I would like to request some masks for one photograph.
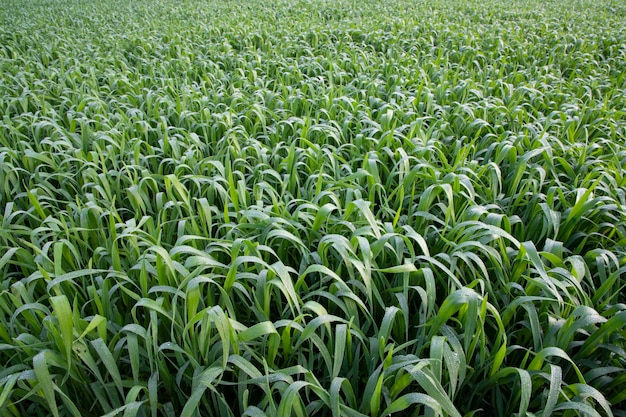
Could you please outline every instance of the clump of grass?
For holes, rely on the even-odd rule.
[[[0,13],[0,410],[2,416],[258,416],[267,415],[626,416],[625,181],[625,58],[624,7],[615,1],[563,3],[511,2],[307,2],[215,1],[21,2],[7,0]]]

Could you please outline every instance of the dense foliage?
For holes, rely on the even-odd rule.
[[[626,416],[626,4],[620,0],[577,1],[251,0],[0,0],[0,416],[314,416],[410,415],[443,416]]]

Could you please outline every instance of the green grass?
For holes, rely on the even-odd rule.
[[[400,416],[626,416],[626,4],[621,0],[577,1],[414,1],[110,0],[0,0],[0,416]]]

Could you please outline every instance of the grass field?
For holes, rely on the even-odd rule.
[[[181,416],[626,416],[626,3],[622,0],[467,0],[224,0],[0,0],[0,416]]]

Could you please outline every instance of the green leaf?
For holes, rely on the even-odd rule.
[[[46,351],[42,351],[33,357],[33,365],[34,371],[47,403],[53,416],[58,417],[60,416],[55,397],[55,386],[48,368],[48,363],[46,357]]]

